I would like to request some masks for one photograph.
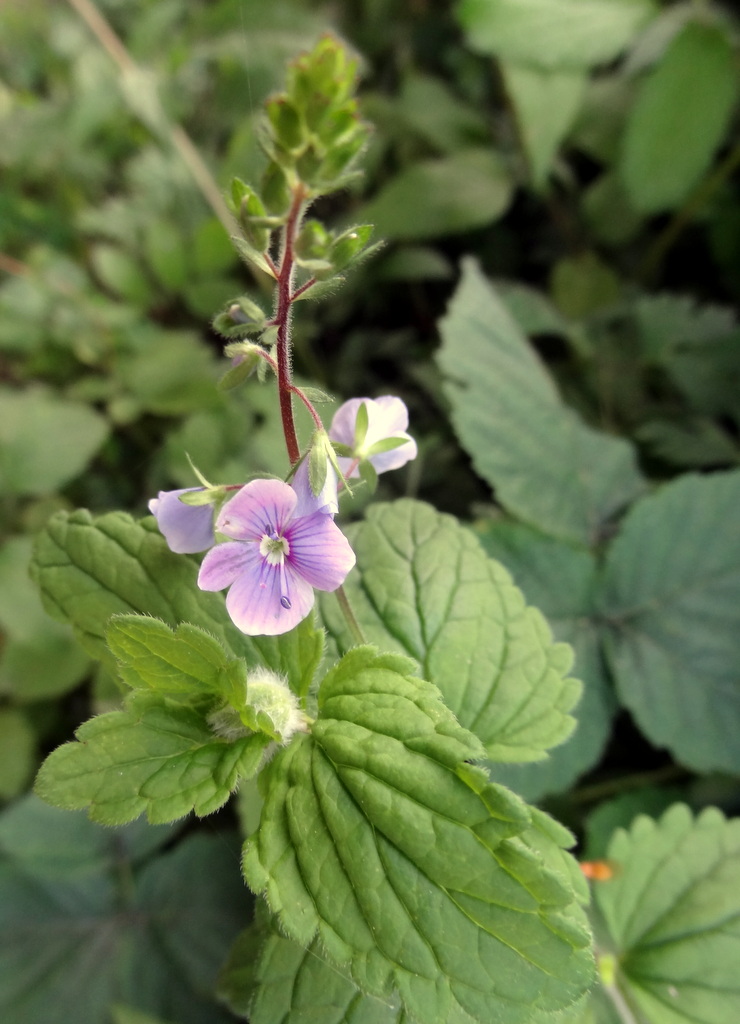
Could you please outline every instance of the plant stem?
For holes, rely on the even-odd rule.
[[[335,591],[339,604],[354,640],[358,645],[362,645],[367,642],[363,634],[360,626],[355,616],[343,587],[340,585]]]
[[[170,143],[186,165],[205,200],[230,236],[238,233],[238,227],[223,199],[219,188],[211,173],[191,139],[180,125],[171,123],[160,104],[159,98],[155,97],[158,110],[158,123],[162,125]],[[87,25],[101,45],[117,65],[123,78],[130,77],[138,72],[138,67],[126,48],[92,0],[67,0],[70,5]]]
[[[299,185],[294,192],[293,199],[283,233],[283,241],[277,285],[277,297],[274,321],[278,325],[276,345],[278,369],[278,387],[281,415],[288,456],[292,466],[298,461],[300,454],[293,415],[292,400],[293,389],[292,382],[290,340],[290,329],[292,298],[292,287],[294,272],[294,243],[301,217],[305,194],[303,186]]]

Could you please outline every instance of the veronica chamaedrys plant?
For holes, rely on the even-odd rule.
[[[391,1024],[404,1020],[435,1024],[535,1024],[575,1005],[590,984],[594,969],[583,876],[565,849],[573,843],[567,830],[490,779],[483,760],[537,760],[570,733],[580,685],[568,676],[572,658],[567,646],[555,644],[540,614],[527,606],[504,569],[487,558],[469,529],[418,500],[376,505],[344,534],[335,520],[338,492],[356,472],[365,477],[401,466],[417,454],[404,404],[394,396],[352,399],[338,410],[328,433],[308,391],[292,381],[290,330],[295,304],[337,286],[349,266],[369,251],[369,225],[334,232],[306,215],[316,199],[346,186],[368,135],[354,98],[355,64],[338,41],[327,37],[290,66],[286,91],[269,99],[261,139],[268,161],[259,189],[236,181],[230,198],[242,232],[235,244],[244,258],[275,281],[273,309],[267,312],[248,296],[232,300],[214,324],[227,339],[227,386],[275,384],[286,447],[285,479],[248,479],[243,483],[159,494],[146,521],[113,513],[96,519],[83,511],[55,516],[38,542],[34,571],[50,610],[73,624],[89,650],[104,660],[126,691],[120,709],[93,718],[44,762],[36,792],[58,807],[85,808],[96,821],[118,825],[144,813],[152,823],[211,813],[258,775],[262,815],[244,844],[242,869],[253,894],[264,897],[266,924],[253,923],[223,977],[223,997],[253,1023],[321,1017],[323,992],[363,1020]],[[314,422],[311,438],[297,436],[293,402],[303,402]],[[306,991],[317,993],[315,1005],[300,1005]],[[275,956],[273,934],[288,944]],[[199,567],[193,554],[207,548]]]

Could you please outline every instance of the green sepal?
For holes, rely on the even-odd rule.
[[[212,325],[215,330],[224,337],[229,338],[240,337],[246,334],[259,333],[264,330],[267,320],[266,315],[259,305],[247,296],[242,296],[229,304],[228,308],[217,315],[214,319]]]
[[[331,249],[330,259],[336,270],[342,270],[358,258],[367,245],[374,230],[373,225],[367,224],[356,226],[344,232],[335,239]]]
[[[305,142],[305,128],[300,114],[288,97],[283,94],[268,98],[265,104],[265,109],[278,145],[290,153],[300,151]]]
[[[234,389],[242,384],[259,368],[263,360],[256,350],[244,356],[234,365],[230,367],[217,383],[217,387],[219,391],[226,391]]]
[[[274,278],[276,274],[262,252],[249,243],[248,241],[237,236],[232,236],[232,240],[240,256],[250,265],[260,270]]]
[[[276,216],[282,218],[288,213],[292,200],[292,196],[290,186],[284,170],[275,160],[271,160],[263,174],[262,183],[262,193],[267,210]]]
[[[249,245],[259,252],[265,252],[269,246],[270,238],[270,233],[261,221],[265,218],[267,212],[262,201],[254,190],[239,178],[233,178],[231,188],[232,206]]]
[[[378,479],[378,474],[371,462],[364,460],[359,463],[358,470],[361,480],[367,485],[370,494],[374,494],[377,489]]]
[[[308,458],[309,462],[308,470],[310,487],[314,496],[318,496],[325,484],[328,470],[327,455],[327,449],[329,445],[328,436],[325,431],[317,431],[314,436]]]
[[[408,443],[407,438],[394,437],[382,438],[376,442],[366,451],[365,456],[367,458],[396,449]]]
[[[246,662],[229,654],[217,639],[196,626],[183,622],[174,630],[161,620],[145,616],[124,614],[112,616],[106,630],[107,645],[117,660],[119,675],[126,684],[136,690],[146,690],[183,700],[220,697],[236,707],[244,706],[247,692]]]
[[[225,803],[241,779],[255,775],[270,738],[257,733],[229,742],[214,735],[200,712],[173,702],[158,693],[131,693],[124,710],[98,716],[83,724],[76,732],[77,740],[57,748],[42,765],[34,789],[45,802],[66,809],[87,809],[90,819],[108,825],[124,824],[144,813],[153,825],[180,819],[192,810],[200,817],[213,812]]]
[[[358,407],[356,417],[354,436],[354,454],[362,450],[367,433],[369,422],[369,415],[367,403],[363,401]]]
[[[319,713],[310,736],[302,736],[278,754],[263,774],[265,802],[259,831],[245,843],[244,871],[251,888],[264,893],[287,934],[306,947],[318,936],[327,955],[348,970],[361,990],[384,998],[397,990],[412,1017],[428,1024],[496,1020],[504,1024],[528,1024],[575,1002],[590,984],[593,970],[589,932],[560,847],[561,829],[556,835],[513,794],[484,780],[482,772],[465,763],[481,757],[481,741],[458,724],[432,685],[412,675],[409,659],[363,647],[353,649],[325,677],[318,692]]]

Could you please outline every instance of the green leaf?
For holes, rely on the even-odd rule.
[[[573,658],[564,644],[553,644],[547,625],[538,610],[528,607],[504,568],[487,557],[475,537],[452,517],[437,513],[431,506],[409,500],[371,506],[365,522],[348,531],[358,564],[343,586],[366,638],[384,649],[402,652],[414,658],[422,674],[440,689],[445,701],[464,726],[472,730],[485,745],[488,756],[497,761],[529,761],[543,758],[548,748],[564,741],[576,724],[569,713],[580,696],[581,684],[567,676]],[[332,595],[325,596],[321,605],[325,624],[343,652],[354,642]]]
[[[226,649],[252,666],[261,664],[286,677],[298,695],[307,693],[323,653],[323,633],[316,629],[310,615],[294,630],[279,637],[248,638],[235,627],[227,615],[222,595],[201,591],[197,585],[198,564],[192,559],[170,552],[153,519],[136,522],[123,513],[111,513],[95,519],[86,510],[80,510],[71,514],[61,513],[53,517],[37,539],[31,573],[41,591],[46,611],[56,618],[72,624],[78,638],[88,652],[116,672],[116,663],[105,642],[105,631],[110,615],[136,613],[152,616],[174,627],[185,621],[201,628],[225,645]]]
[[[507,210],[513,194],[513,183],[501,158],[489,149],[467,149],[453,156],[414,163],[400,172],[358,213],[363,220],[373,223],[378,234],[388,239],[423,239],[469,231],[493,223]]]
[[[89,659],[74,638],[69,627],[50,621],[28,573],[32,547],[31,537],[26,536],[9,537],[0,549],[0,627],[5,633],[0,654],[0,694],[10,696],[15,702],[27,702],[60,695],[77,686],[89,671]]]
[[[106,243],[101,243],[91,248],[90,261],[95,273],[105,287],[115,295],[140,308],[147,308],[153,297],[153,290],[147,278],[136,261],[119,247]]]
[[[319,941],[315,940],[306,948],[281,934],[275,927],[269,930],[252,927],[239,936],[220,978],[219,993],[236,1014],[249,1017],[250,1024],[305,1024],[310,1020],[328,1024],[406,1024],[407,1017],[396,1001],[383,1000],[361,993],[347,974],[325,959]]]
[[[243,704],[246,694],[246,675],[244,662],[229,656],[219,642],[203,630],[188,623],[183,623],[174,630],[160,620],[137,615],[117,615],[112,618],[106,632],[107,644],[117,661],[119,675],[131,688],[149,690],[171,697],[207,697],[240,698]]]
[[[26,716],[18,710],[0,707],[0,800],[9,800],[19,795],[30,781],[36,762],[36,737]]]
[[[694,819],[686,805],[676,804],[657,823],[641,815],[628,832],[618,829],[609,847],[609,858],[620,866],[613,880],[596,888],[595,898],[620,959],[616,982],[633,1014],[656,1024],[722,1024],[740,1016],[740,979],[737,968],[737,950],[740,937],[740,820],[727,821],[719,811],[710,807]]]
[[[598,540],[606,522],[645,487],[630,444],[587,426],[564,404],[544,366],[474,261],[464,260],[462,280],[439,327],[444,342],[436,358],[447,379],[445,390],[452,407],[452,420],[459,439],[470,454],[477,472],[495,488],[497,498],[507,509],[535,527],[562,539],[590,545]]]
[[[0,490],[4,493],[41,496],[58,490],[82,472],[107,439],[109,427],[104,418],[87,406],[58,396],[40,387],[31,387],[23,392],[3,386],[0,390]]]
[[[544,187],[559,147],[573,123],[580,108],[585,88],[585,75],[579,71],[548,71],[526,64],[505,61],[500,64],[505,86],[514,108],[523,147],[528,159],[533,186],[538,190]]]
[[[170,853],[157,853],[161,845],[174,837],[170,827],[153,828],[142,823],[114,829],[93,825],[84,815],[50,808],[34,797],[17,802],[0,817],[0,1015],[4,1021],[20,1020],[48,1024],[111,1024],[111,1005],[120,1003],[179,1024],[226,1024],[234,1019],[211,999],[219,966],[250,911],[247,892],[237,872],[229,834],[187,836]]]
[[[621,172],[631,200],[638,210],[651,213],[673,208],[681,203],[708,167],[726,132],[738,92],[738,84],[732,49],[724,29],[693,20],[683,28],[671,43],[659,64],[645,81],[627,125],[621,163]]]
[[[142,694],[128,699],[128,709],[98,716],[81,725],[76,732],[77,742],[67,743],[53,751],[41,767],[34,791],[51,805],[72,810],[87,808],[91,820],[110,825],[125,824],[145,812],[152,825],[170,822],[194,810],[199,817],[212,813],[224,804],[240,780],[256,773],[269,739],[257,733],[229,742],[214,735],[201,713],[154,695]]]
[[[457,14],[471,46],[480,51],[507,59],[526,62],[550,70],[587,68],[613,60],[657,11],[653,0],[461,0],[457,7]]]
[[[609,736],[616,703],[605,669],[597,601],[599,578],[596,559],[591,552],[542,535],[522,524],[500,521],[484,526],[479,537],[485,550],[508,569],[528,600],[544,614],[557,640],[570,643],[575,653],[574,671],[583,682],[583,694],[577,708],[577,726],[567,742],[550,751],[546,761],[531,764],[491,766],[495,778],[529,800],[540,800],[544,795],[566,791],[578,777],[599,761]]]
[[[627,516],[606,557],[602,613],[609,627],[607,652],[620,697],[654,745],[668,747],[679,761],[701,771],[740,771],[740,687],[736,670],[740,660],[740,553],[737,510],[740,504],[740,470],[701,477],[690,473],[637,503]]]
[[[543,1014],[570,1005],[588,986],[591,976],[589,938],[575,900],[573,872],[559,847],[568,838],[565,830],[532,811],[504,789],[487,782],[485,773],[467,762],[481,756],[481,743],[454,720],[432,685],[408,674],[411,664],[399,655],[376,655],[371,647],[353,649],[324,679],[319,690],[319,715],[311,731],[280,753],[269,765],[260,831],[245,844],[244,867],[249,885],[265,895],[288,935],[307,946],[317,934],[330,958],[350,968],[353,979],[364,991],[385,998],[397,989],[411,1016],[428,1024],[451,1024],[495,1018],[502,1024],[536,1021]]]

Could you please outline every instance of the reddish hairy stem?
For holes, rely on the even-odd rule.
[[[323,423],[314,406],[300,388],[291,384],[290,389],[303,403],[312,417],[316,426],[319,430],[323,430]]]
[[[283,246],[277,283],[277,299],[275,319],[278,328],[276,346],[278,370],[278,388],[281,414],[288,456],[292,466],[298,461],[300,454],[293,415],[292,400],[292,384],[290,350],[290,324],[294,267],[294,242],[305,194],[303,189],[300,185],[295,191],[292,203],[284,230]]]

